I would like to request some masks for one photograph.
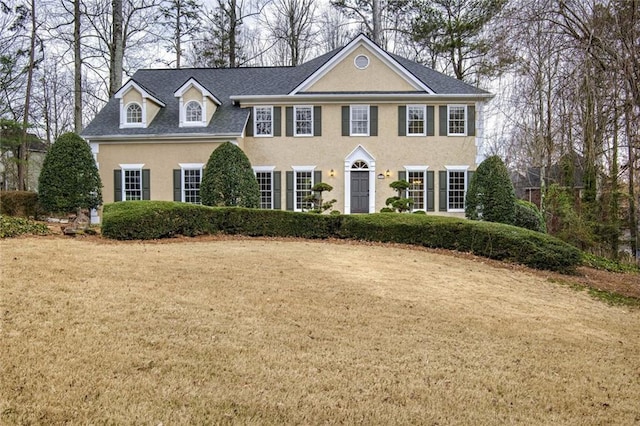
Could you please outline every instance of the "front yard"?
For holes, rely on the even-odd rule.
[[[102,423],[137,424],[266,423],[467,424],[510,423],[541,424],[576,423],[592,424],[640,422],[640,338],[640,309],[612,306],[559,283],[555,275],[514,266],[498,267],[494,262],[471,256],[450,256],[422,249],[318,241],[250,239],[225,237],[169,240],[162,243],[117,242],[95,238],[32,237],[0,240],[1,276],[0,424]]]

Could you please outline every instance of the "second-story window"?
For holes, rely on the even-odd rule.
[[[352,105],[350,108],[350,132],[351,136],[369,136],[369,105]]]
[[[198,123],[202,121],[202,108],[200,104],[196,101],[191,101],[186,104],[185,109],[185,121],[189,123]]]
[[[273,107],[269,106],[264,107],[254,107],[254,118],[255,116],[254,125],[255,125],[254,134],[256,136],[273,136]]]
[[[294,122],[295,134],[297,136],[313,136],[313,107],[309,106],[296,106],[294,108],[295,124]]]
[[[426,134],[425,115],[426,107],[423,105],[407,105],[407,130],[406,134],[414,136],[423,136]]]
[[[137,103],[132,103],[127,106],[126,113],[126,124],[135,124],[142,123],[142,107]]]
[[[462,105],[448,105],[448,135],[466,135],[466,106]]]

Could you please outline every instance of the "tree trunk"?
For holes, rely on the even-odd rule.
[[[124,48],[123,37],[123,11],[122,0],[112,0],[112,12],[113,16],[112,31],[112,42],[110,48],[110,74],[109,97],[112,97],[122,85],[123,61]]]
[[[229,20],[230,18],[229,44],[229,67],[233,68],[237,67],[236,49],[237,21],[237,0],[231,0],[230,3]]]
[[[381,27],[381,15],[380,0],[372,0],[372,39],[378,46],[382,46]]]
[[[29,61],[27,73],[27,78],[24,113],[22,131],[22,139],[19,150],[19,158],[17,166],[18,178],[18,190],[23,191],[27,189],[26,180],[28,168],[28,125],[30,110],[30,104],[33,74],[35,62],[36,28],[36,17],[35,0],[31,0],[31,25],[30,48]]]
[[[181,68],[181,27],[181,8],[182,4],[181,1],[176,1],[176,25],[175,30],[176,52],[176,68],[179,69]]]
[[[82,69],[81,46],[80,36],[81,30],[81,25],[80,0],[74,0],[74,39],[73,43],[74,53],[74,130],[76,133],[80,133],[82,129]]]

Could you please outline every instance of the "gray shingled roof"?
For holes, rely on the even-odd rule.
[[[266,67],[211,69],[145,69],[137,71],[131,79],[166,104],[146,128],[119,128],[119,99],[112,98],[83,131],[81,135],[89,139],[93,136],[176,134],[201,134],[218,135],[241,134],[247,121],[249,110],[235,106],[229,97],[233,95],[284,95],[288,94],[341,50],[337,49],[296,67]],[[179,127],[179,101],[173,93],[192,77],[222,102],[207,127]],[[437,94],[489,94],[484,91],[425,67],[417,63],[394,55],[390,55]]]

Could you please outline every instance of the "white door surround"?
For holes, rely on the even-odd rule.
[[[346,214],[351,214],[351,172],[355,163],[360,161],[365,163],[368,167],[367,171],[369,172],[369,213],[375,213],[375,185],[376,181],[375,166],[376,164],[375,159],[362,145],[358,145],[351,153],[346,156],[344,166],[344,181],[345,189],[344,212]],[[360,168],[359,171],[365,171],[364,169]]]

